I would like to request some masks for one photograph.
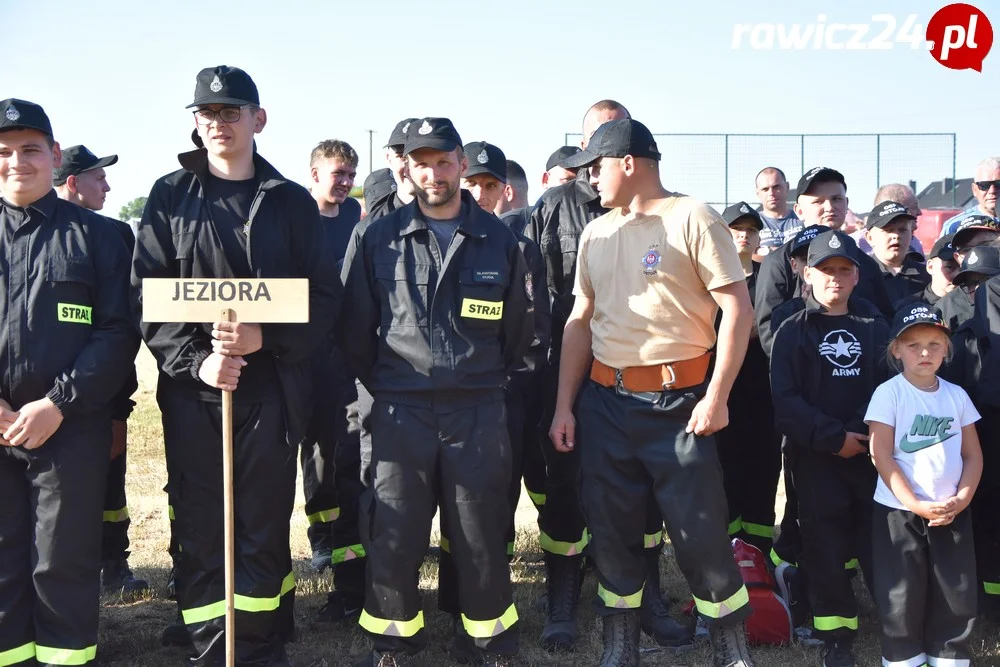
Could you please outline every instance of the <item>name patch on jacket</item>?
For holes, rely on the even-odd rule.
[[[464,298],[462,303],[461,312],[461,316],[470,318],[488,320],[501,320],[503,312],[503,302],[484,301],[468,298]]]
[[[73,304],[57,303],[58,315],[58,322],[64,322],[92,325],[92,307]]]
[[[496,283],[500,282],[500,275],[499,271],[489,270],[474,270],[473,277],[474,281],[480,283]]]

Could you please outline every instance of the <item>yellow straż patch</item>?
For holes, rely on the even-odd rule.
[[[461,310],[461,316],[470,318],[488,320],[501,320],[503,311],[503,302],[483,301],[469,298],[465,298],[462,303]]]
[[[57,303],[58,313],[58,321],[83,324],[92,324],[92,307],[72,304]]]

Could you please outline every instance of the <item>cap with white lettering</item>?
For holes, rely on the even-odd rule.
[[[890,201],[886,201],[876,206],[869,214],[866,221],[866,229],[879,228],[884,228],[895,220],[902,218],[915,221],[916,219],[905,207],[896,202]]]
[[[944,330],[945,334],[950,334],[950,330],[936,309],[924,302],[918,302],[903,307],[895,314],[891,335],[891,339],[896,339],[906,330],[916,325],[927,324],[936,326]]]

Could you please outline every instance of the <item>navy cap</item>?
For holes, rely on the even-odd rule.
[[[568,168],[580,168],[589,166],[603,157],[613,157],[620,158],[629,155],[638,158],[645,158],[659,161],[661,156],[651,132],[640,122],[630,118],[608,121],[601,125],[592,136],[586,149],[564,160],[561,166]]]
[[[462,141],[452,122],[446,118],[426,117],[428,118],[417,119],[411,122],[407,131],[406,138],[403,149],[404,154],[409,154],[418,149],[427,148],[446,152],[454,150],[462,146]]]
[[[387,148],[397,148],[401,150],[406,141],[406,137],[410,124],[419,119],[411,118],[407,118],[398,122],[393,129],[391,133],[388,141],[384,147]]]
[[[371,172],[365,180],[362,189],[363,194],[367,211],[371,211],[375,205],[395,193],[397,189],[397,185],[389,168],[383,168]]]
[[[0,102],[0,131],[15,129],[33,129],[52,137],[53,133],[50,121],[42,107],[38,104],[15,98],[9,98]]]
[[[758,212],[751,206],[745,202],[741,201],[731,205],[724,210],[722,216],[728,225],[731,226],[738,221],[745,218],[752,222],[758,231],[763,230],[764,224]]]
[[[952,243],[954,234],[950,234],[940,238],[936,241],[927,257],[928,259],[939,258],[943,260],[954,260],[954,249]]]
[[[577,154],[582,150],[577,146],[563,146],[552,153],[546,162],[545,171],[549,171],[556,167],[570,168],[564,165],[564,161],[569,158]]]
[[[800,230],[795,236],[791,242],[791,246],[790,250],[793,255],[803,248],[808,248],[809,244],[821,233],[830,228],[820,225],[811,225]]]
[[[506,158],[504,153],[497,146],[484,142],[472,142],[464,146],[464,151],[468,159],[468,167],[463,177],[468,177],[483,174],[490,174],[506,185],[507,179]]]
[[[889,201],[885,201],[872,209],[867,218],[866,223],[866,229],[871,229],[875,227],[883,228],[899,218],[904,218],[915,221],[916,219],[908,210],[897,202]]]
[[[826,167],[816,167],[803,174],[798,183],[796,191],[796,198],[805,194],[809,194],[810,188],[815,184],[826,182],[838,182],[842,184],[846,190],[847,187],[845,178],[840,172],[834,169]]]
[[[53,182],[56,186],[64,184],[70,175],[76,175],[99,168],[103,168],[115,164],[118,160],[118,155],[112,155],[99,158],[83,145],[76,145],[62,150],[62,162],[60,167],[53,169]]]
[[[949,329],[935,308],[923,302],[918,302],[902,307],[894,316],[891,334],[892,339],[898,338],[902,333],[911,327],[923,324],[929,324],[939,327],[950,334]]]
[[[855,254],[853,241],[847,235],[835,230],[829,230],[819,234],[810,242],[807,259],[808,267],[815,267],[829,259],[837,257],[842,257],[849,260],[857,266],[860,266]]]
[[[196,84],[193,102],[185,108],[190,108],[202,105],[219,104],[240,106],[247,105],[260,105],[257,87],[249,75],[242,69],[221,65],[216,67],[206,68],[200,71],[196,78]]]
[[[977,231],[984,230],[989,231],[1000,232],[1000,223],[996,218],[986,215],[976,214],[968,217],[961,221],[953,235],[952,245],[962,247],[964,241],[971,237]]]
[[[970,250],[963,260],[960,271],[954,276],[952,281],[955,286],[960,287],[976,275],[982,275],[988,277],[1000,275],[1000,248],[988,245],[976,247]]]

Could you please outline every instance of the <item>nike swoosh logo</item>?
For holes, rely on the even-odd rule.
[[[899,444],[899,448],[906,453],[914,453],[923,449],[943,443],[948,440],[959,434],[953,433],[943,438],[931,438],[915,441],[909,441],[908,435],[904,435]]]

